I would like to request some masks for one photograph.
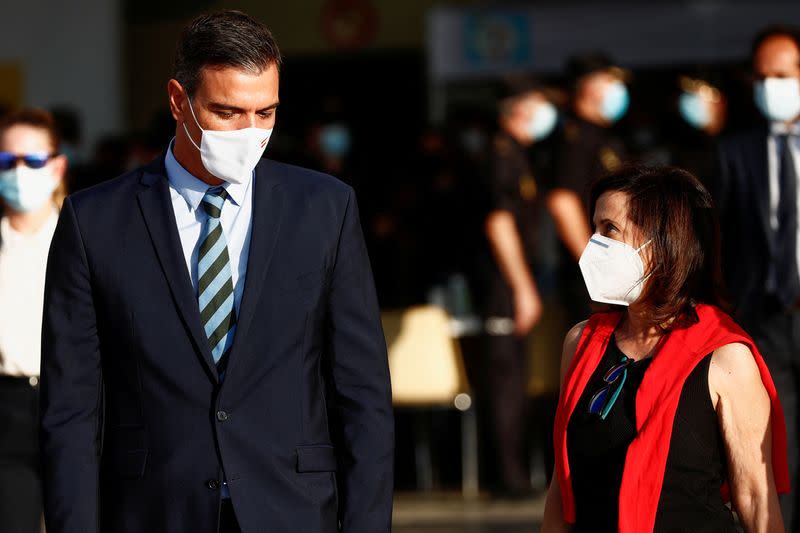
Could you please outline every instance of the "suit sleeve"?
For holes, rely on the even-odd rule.
[[[68,197],[64,203],[50,249],[46,275],[42,341],[41,395],[40,419],[45,518],[48,533],[90,533],[99,531],[98,494],[99,486],[99,440],[101,384],[101,370],[99,346],[88,263],[73,205]]]
[[[327,340],[331,366],[333,395],[332,431],[338,450],[339,512],[343,533],[365,532],[378,533],[390,531],[392,504],[394,447],[394,426],[387,353],[372,275],[360,224],[355,196],[350,189],[330,282]]]
[[[740,259],[736,254],[740,244],[736,241],[742,237],[738,236],[741,213],[736,212],[734,199],[735,191],[733,169],[735,165],[731,159],[736,147],[729,141],[724,141],[717,145],[717,157],[715,170],[709,178],[707,185],[712,198],[719,223],[722,267],[725,283],[732,295],[737,296],[737,282],[735,275]]]
[[[727,156],[727,147],[723,144],[718,144],[716,148],[716,165],[713,174],[707,178],[707,184],[722,224],[724,216],[727,210],[728,202],[730,171],[730,163]]]
[[[708,179],[707,186],[711,195],[718,218],[720,226],[723,258],[727,249],[727,238],[731,230],[730,226],[731,206],[730,196],[731,194],[731,162],[728,153],[730,149],[726,144],[721,143],[717,147],[716,154],[717,154],[715,170]]]

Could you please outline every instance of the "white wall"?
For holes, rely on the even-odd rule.
[[[24,85],[25,105],[44,107],[56,105],[68,105],[78,110],[83,121],[84,151],[89,150],[99,135],[123,131],[122,54],[121,0],[2,0],[3,27],[0,31],[0,62],[17,62],[21,64]]]

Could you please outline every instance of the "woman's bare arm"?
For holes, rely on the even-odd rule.
[[[771,402],[762,381],[757,364],[750,350],[743,344],[735,343],[718,348],[712,356],[708,379],[712,400],[716,410],[727,455],[728,473],[733,506],[746,532],[751,533],[781,533],[784,529],[773,474],[770,418],[771,414]]]
[[[567,533],[571,530],[571,526],[563,520],[563,516],[562,503],[559,482],[555,471],[547,494],[542,529],[542,533]],[[561,384],[560,389],[563,393],[564,382],[567,370],[569,369],[574,354],[586,323],[586,320],[573,327],[566,335],[563,347],[561,365]]]

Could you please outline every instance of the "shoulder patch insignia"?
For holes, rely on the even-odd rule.
[[[529,175],[525,175],[520,178],[519,183],[520,194],[522,198],[526,201],[531,201],[536,198],[538,190],[536,181],[533,176]]]
[[[605,171],[612,172],[618,169],[622,163],[621,159],[617,153],[611,148],[607,146],[605,146],[599,149],[599,157],[601,165]]]

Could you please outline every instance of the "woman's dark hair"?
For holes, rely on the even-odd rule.
[[[51,113],[43,109],[37,108],[28,108],[13,111],[0,118],[0,135],[13,126],[22,125],[44,130],[50,139],[52,153],[58,153],[60,149],[60,139],[56,123]]]
[[[172,76],[183,86],[189,96],[193,95],[199,83],[201,71],[205,67],[232,67],[259,73],[273,65],[279,69],[281,64],[281,56],[277,45],[270,31],[264,25],[242,12],[230,10],[198,16],[183,30],[177,46]]]
[[[710,193],[697,178],[687,171],[674,167],[631,164],[597,179],[591,187],[590,206],[593,215],[599,197],[606,192],[619,191],[628,195],[628,219],[638,227],[646,239],[652,239],[648,247],[651,254],[651,271],[640,298],[648,313],[652,325],[667,329],[685,326],[698,321],[694,306],[700,302],[727,308],[722,277],[719,227]]]

